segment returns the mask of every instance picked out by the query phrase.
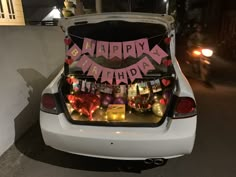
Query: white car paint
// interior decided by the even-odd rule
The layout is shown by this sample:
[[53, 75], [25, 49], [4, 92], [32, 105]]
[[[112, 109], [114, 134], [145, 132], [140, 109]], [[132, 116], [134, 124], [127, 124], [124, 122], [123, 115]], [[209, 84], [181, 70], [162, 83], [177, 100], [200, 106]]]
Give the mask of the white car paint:
[[[68, 121], [64, 113], [57, 115], [40, 111], [40, 124], [44, 141], [48, 145], [56, 149], [75, 154], [111, 159], [138, 160], [144, 160], [150, 158], [163, 158], [167, 159], [177, 157], [191, 153], [194, 145], [197, 121], [197, 116], [193, 116], [185, 119], [173, 119], [168, 117], [162, 125], [157, 127], [116, 127], [100, 126], [78, 125], [73, 124]], [[174, 31], [171, 26], [173, 22], [172, 16], [156, 16], [144, 14], [133, 14], [129, 13], [125, 14], [113, 13], [114, 14], [89, 15], [77, 18], [75, 17], [61, 22], [65, 29], [76, 22], [85, 20], [89, 22], [100, 22], [109, 19], [132, 21], [142, 21], [161, 24], [164, 24], [174, 37]], [[178, 80], [178, 86], [175, 93], [178, 96], [186, 96], [195, 99], [191, 88], [187, 80], [184, 76], [175, 57], [175, 40], [172, 40], [171, 45], [172, 53], [171, 51], [172, 62], [175, 69]], [[62, 70], [43, 92], [44, 93], [58, 93], [58, 83], [63, 70]]]

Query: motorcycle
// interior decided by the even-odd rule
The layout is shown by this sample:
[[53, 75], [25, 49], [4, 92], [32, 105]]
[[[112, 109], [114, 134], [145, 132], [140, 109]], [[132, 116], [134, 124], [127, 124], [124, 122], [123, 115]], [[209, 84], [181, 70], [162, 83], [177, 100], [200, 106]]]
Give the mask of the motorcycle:
[[213, 52], [214, 51], [210, 48], [206, 48], [199, 46], [191, 48], [187, 51], [188, 57], [186, 63], [192, 66], [192, 70], [194, 74], [195, 74], [202, 80], [206, 82], [209, 82], [209, 77], [210, 73], [211, 63]]

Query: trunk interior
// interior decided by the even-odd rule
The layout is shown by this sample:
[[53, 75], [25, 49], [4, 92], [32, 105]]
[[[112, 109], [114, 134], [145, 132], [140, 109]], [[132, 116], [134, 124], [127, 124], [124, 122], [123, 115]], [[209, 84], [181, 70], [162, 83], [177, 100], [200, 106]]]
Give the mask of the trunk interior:
[[[83, 72], [77, 66], [75, 62], [68, 67], [69, 71], [62, 79], [59, 87], [61, 96], [64, 106], [64, 110], [68, 120], [75, 124], [121, 126], [156, 126], [161, 124], [164, 120], [169, 110], [173, 91], [176, 83], [172, 66], [167, 67], [162, 64], [158, 64], [149, 57], [148, 58], [155, 68], [155, 69], [142, 76], [142, 79], [137, 79], [127, 84], [122, 83], [117, 85], [106, 82], [101, 82], [101, 75], [97, 80]], [[167, 53], [168, 49], [163, 39], [167, 36], [167, 32], [164, 26], [155, 24], [119, 21], [108, 21], [95, 24], [77, 24], [68, 29], [68, 34], [72, 39], [73, 43], [77, 44], [81, 49], [84, 37], [102, 41], [110, 41], [114, 42], [129, 41], [144, 38], [148, 38], [149, 45], [150, 49], [157, 44]], [[92, 60], [104, 67], [115, 69], [119, 69], [130, 66], [138, 62], [142, 58], [128, 58], [125, 60], [108, 60], [103, 57], [91, 57]], [[114, 78], [113, 83], [116, 83]]]

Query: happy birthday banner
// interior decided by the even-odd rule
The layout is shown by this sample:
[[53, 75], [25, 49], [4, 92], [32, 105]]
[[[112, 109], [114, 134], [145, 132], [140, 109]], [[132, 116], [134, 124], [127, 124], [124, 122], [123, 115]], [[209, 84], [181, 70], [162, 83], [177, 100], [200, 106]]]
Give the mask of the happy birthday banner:
[[144, 54], [148, 55], [156, 62], [160, 65], [163, 58], [169, 55], [164, 51], [157, 45], [154, 46], [152, 50], [149, 50], [149, 46], [147, 38], [131, 41], [121, 42], [115, 42], [97, 41], [88, 38], [84, 38], [82, 50], [75, 44], [68, 50], [67, 55], [71, 57], [71, 59], [75, 61], [75, 60], [79, 59], [77, 66], [81, 68], [84, 73], [88, 71], [87, 75], [92, 76], [97, 80], [101, 74], [101, 82], [106, 82], [112, 84], [114, 76], [115, 77], [117, 86], [122, 82], [128, 84], [128, 75], [131, 82], [138, 78], [142, 78], [141, 71], [145, 75], [151, 70], [156, 69], [146, 56], [145, 56], [135, 64], [125, 68], [119, 69], [113, 69], [102, 66], [96, 63], [84, 53], [92, 57], [98, 57], [102, 56], [109, 60], [116, 58], [117, 59], [124, 60], [130, 57], [136, 58], [140, 57]]

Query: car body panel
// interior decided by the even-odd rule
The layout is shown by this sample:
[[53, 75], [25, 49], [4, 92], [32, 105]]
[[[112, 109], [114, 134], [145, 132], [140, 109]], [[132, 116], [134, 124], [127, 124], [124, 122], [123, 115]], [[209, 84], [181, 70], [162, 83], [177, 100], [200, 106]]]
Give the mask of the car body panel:
[[75, 154], [111, 159], [136, 160], [143, 160], [149, 158], [163, 158], [167, 159], [191, 153], [195, 139], [196, 125], [196, 116], [187, 119], [175, 120], [169, 119], [159, 127], [135, 128], [136, 127], [111, 127], [95, 126], [73, 125], [67, 120], [64, 114], [56, 115], [49, 114], [41, 111], [40, 114], [40, 123], [45, 143], [57, 149]]
[[97, 23], [105, 21], [111, 21], [118, 20], [130, 22], [137, 22], [152, 23], [161, 24], [163, 25], [169, 30], [173, 29], [174, 25], [174, 18], [171, 16], [162, 14], [142, 13], [137, 13], [131, 12], [133, 13], [127, 12], [114, 12], [112, 13], [88, 14], [86, 15], [77, 16], [61, 19], [59, 22], [59, 26], [61, 26], [67, 33], [67, 28], [76, 24]]

